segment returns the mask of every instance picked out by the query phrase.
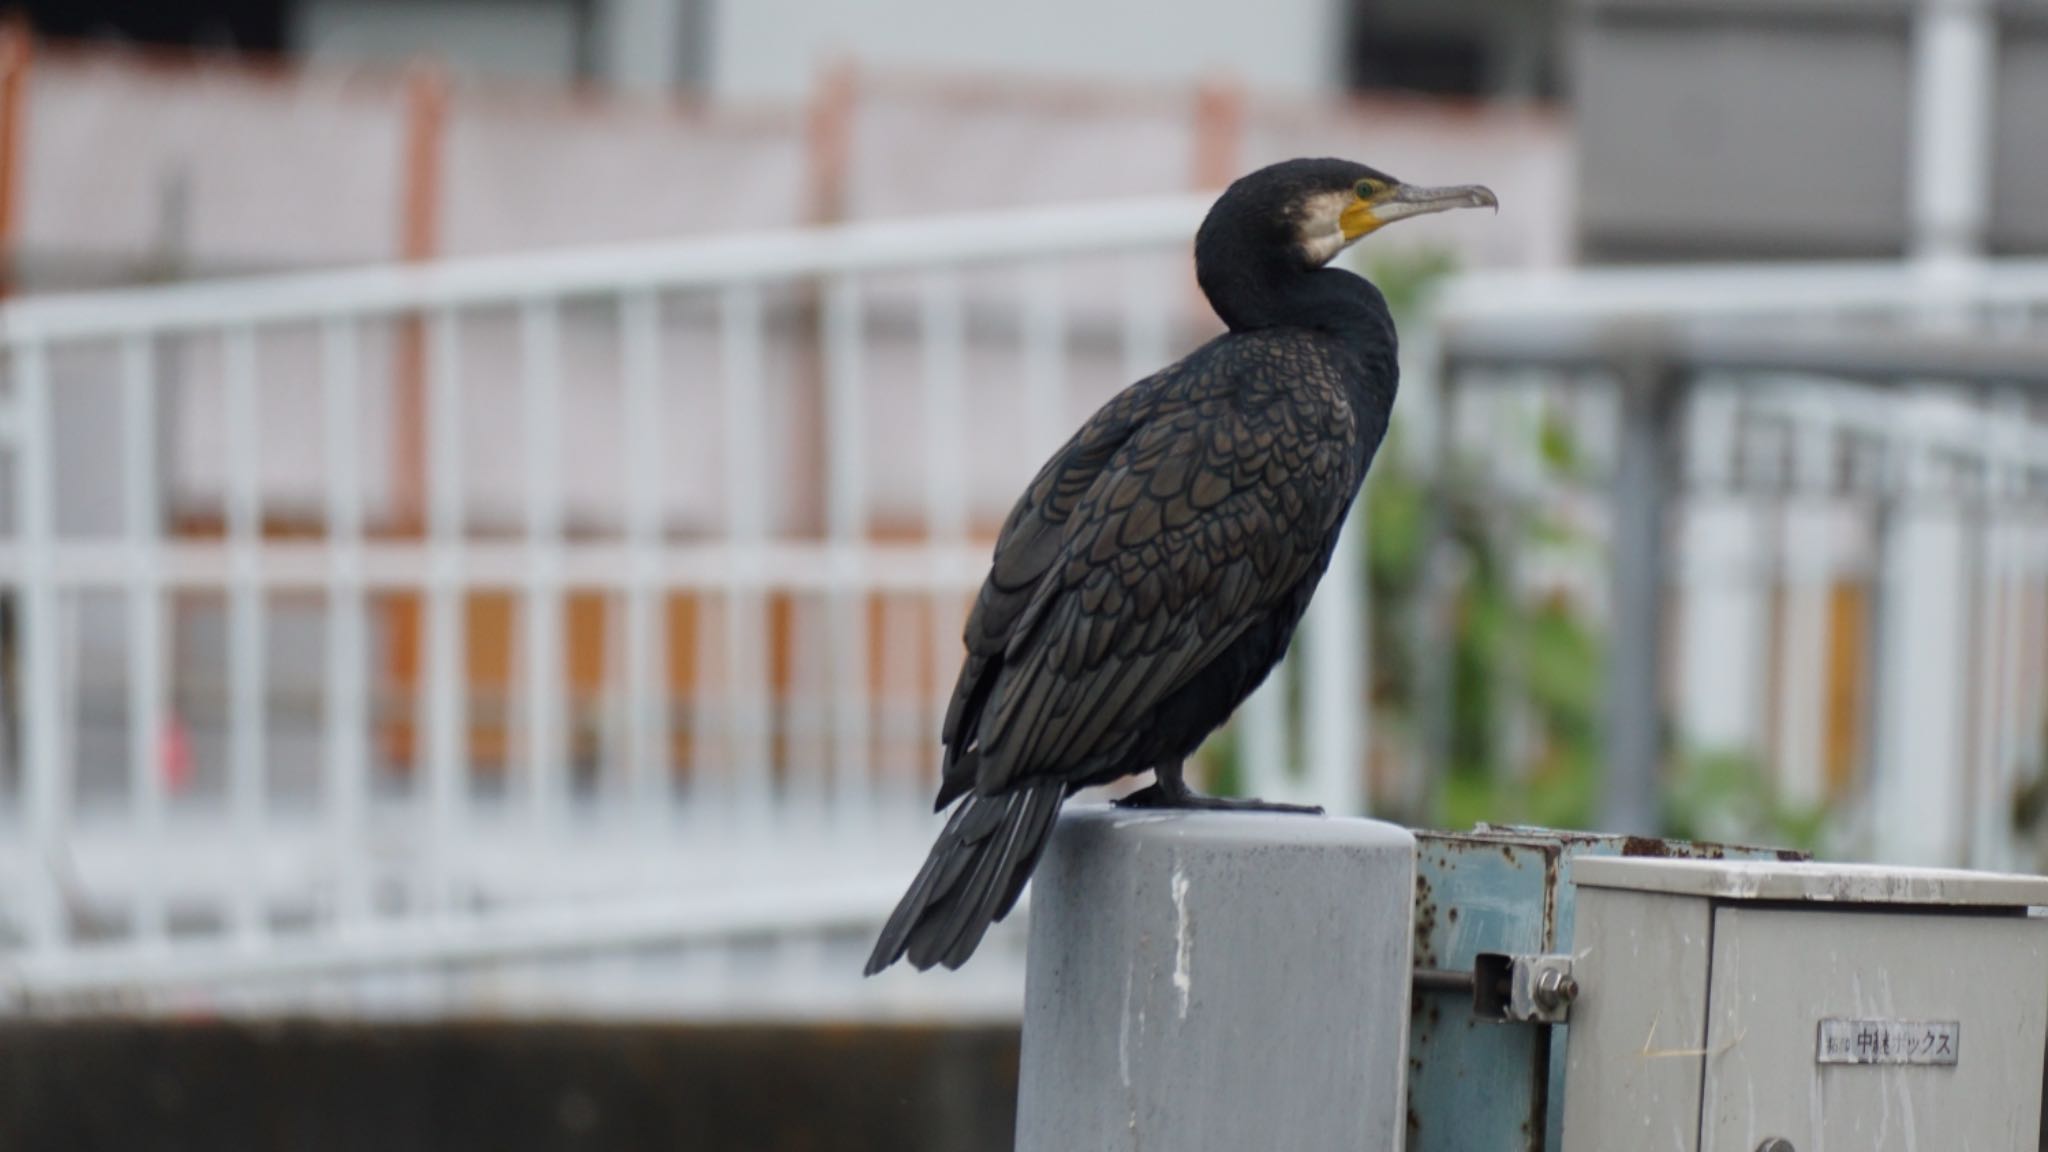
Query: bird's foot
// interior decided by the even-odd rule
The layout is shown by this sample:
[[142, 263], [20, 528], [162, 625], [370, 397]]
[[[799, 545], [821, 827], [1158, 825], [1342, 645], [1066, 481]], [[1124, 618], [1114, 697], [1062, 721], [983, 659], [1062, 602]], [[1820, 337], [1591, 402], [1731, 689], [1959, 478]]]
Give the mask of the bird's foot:
[[1249, 811], [1312, 815], [1323, 815], [1325, 810], [1321, 806], [1292, 804], [1248, 798], [1205, 796], [1183, 787], [1179, 789], [1163, 789], [1160, 784], [1155, 783], [1114, 801], [1115, 806], [1128, 809], [1147, 810]]
[[1189, 809], [1219, 811], [1263, 812], [1320, 816], [1326, 813], [1320, 805], [1295, 804], [1250, 798], [1205, 796], [1192, 793], [1177, 806]]
[[1155, 783], [1111, 801], [1115, 807], [1137, 810], [1152, 810], [1173, 808], [1181, 806]]

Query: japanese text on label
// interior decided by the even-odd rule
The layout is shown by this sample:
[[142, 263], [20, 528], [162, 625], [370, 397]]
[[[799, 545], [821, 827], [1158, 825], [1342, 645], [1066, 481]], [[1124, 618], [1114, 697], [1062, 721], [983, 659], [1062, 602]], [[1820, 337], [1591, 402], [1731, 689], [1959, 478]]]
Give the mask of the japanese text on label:
[[1816, 1062], [1825, 1064], [1918, 1065], [1953, 1065], [1958, 1062], [1960, 1043], [1960, 1023], [1956, 1021], [1914, 1021], [1836, 1018], [1823, 1018], [1820, 1022]]

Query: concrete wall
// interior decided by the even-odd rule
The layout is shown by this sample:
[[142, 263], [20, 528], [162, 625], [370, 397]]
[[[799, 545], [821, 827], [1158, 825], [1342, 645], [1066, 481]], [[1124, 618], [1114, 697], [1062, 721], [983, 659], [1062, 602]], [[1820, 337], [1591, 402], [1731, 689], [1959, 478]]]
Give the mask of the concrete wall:
[[1591, 0], [1580, 7], [1575, 34], [1575, 91], [1582, 159], [1581, 226], [1585, 252], [1595, 259], [1881, 257], [1905, 254], [2022, 254], [2048, 251], [2048, 28], [2041, 5], [1993, 0], [1790, 0], [1766, 5], [1727, 0]]
[[1578, 32], [1575, 102], [1579, 119], [1582, 243], [1593, 258], [1775, 258], [1896, 255], [1904, 249], [1907, 229], [1910, 84], [1908, 26], [1903, 5], [1870, 2], [1768, 6], [1614, 1], [1586, 4]]

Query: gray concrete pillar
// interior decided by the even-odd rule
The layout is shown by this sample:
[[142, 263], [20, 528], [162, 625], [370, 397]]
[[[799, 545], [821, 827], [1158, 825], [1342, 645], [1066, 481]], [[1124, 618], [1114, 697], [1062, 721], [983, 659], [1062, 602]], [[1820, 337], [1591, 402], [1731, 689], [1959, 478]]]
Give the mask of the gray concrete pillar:
[[1612, 481], [1614, 520], [1611, 557], [1613, 599], [1606, 690], [1606, 770], [1600, 818], [1601, 831], [1656, 836], [1661, 828], [1665, 685], [1665, 514], [1671, 479], [1674, 416], [1681, 382], [1656, 332], [1629, 333], [1619, 351], [1621, 438]]
[[1243, 813], [1143, 813], [1079, 806], [1063, 815], [1034, 882], [1017, 1135], [1017, 1152], [1109, 1152], [1285, 1149], [1291, 1152], [1398, 1150], [1405, 1127], [1405, 1072], [1411, 960], [1414, 842], [1400, 827], [1367, 820]]

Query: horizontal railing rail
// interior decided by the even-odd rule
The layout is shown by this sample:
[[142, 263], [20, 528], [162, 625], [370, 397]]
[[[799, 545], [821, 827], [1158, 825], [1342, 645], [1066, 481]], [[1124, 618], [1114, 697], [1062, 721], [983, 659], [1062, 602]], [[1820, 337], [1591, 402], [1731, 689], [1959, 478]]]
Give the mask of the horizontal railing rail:
[[891, 221], [515, 255], [21, 299], [0, 305], [0, 343], [13, 344], [384, 315], [517, 303], [525, 300], [724, 287], [885, 271], [1022, 261], [1069, 254], [1100, 254], [1159, 248], [1188, 248], [1207, 201], [1178, 197]]

